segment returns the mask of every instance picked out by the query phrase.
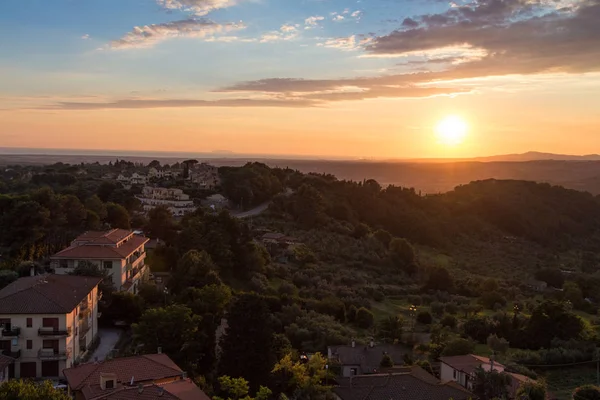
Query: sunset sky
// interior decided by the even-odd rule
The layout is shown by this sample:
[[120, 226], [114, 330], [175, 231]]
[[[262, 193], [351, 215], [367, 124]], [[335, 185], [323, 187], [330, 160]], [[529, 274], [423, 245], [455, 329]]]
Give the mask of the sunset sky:
[[[464, 157], [535, 151], [577, 154], [600, 153], [600, 0], [352, 0], [4, 0], [0, 2], [0, 147], [149, 150], [200, 152], [227, 150], [235, 153], [379, 158]], [[468, 124], [466, 139], [460, 144], [436, 141], [436, 125], [450, 115]]]

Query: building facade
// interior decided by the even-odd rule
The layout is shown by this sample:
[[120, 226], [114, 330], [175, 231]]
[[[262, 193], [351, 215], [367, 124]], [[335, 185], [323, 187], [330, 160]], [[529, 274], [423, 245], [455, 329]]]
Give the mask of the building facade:
[[58, 378], [63, 376], [62, 370], [70, 367], [84, 356], [97, 336], [98, 301], [101, 296], [97, 290], [102, 278], [65, 275], [44, 275], [21, 278], [0, 290], [0, 347], [4, 355], [13, 358], [14, 362], [9, 367], [9, 378]]
[[140, 284], [145, 280], [148, 274], [148, 269], [145, 263], [146, 252], [145, 244], [150, 240], [143, 236], [137, 235], [131, 231], [119, 229], [114, 229], [109, 231], [93, 231], [87, 232], [75, 239], [69, 247], [51, 257], [51, 266], [57, 275], [65, 275], [71, 272], [79, 265], [83, 263], [92, 263], [107, 273], [107, 277], [116, 289], [136, 293]]
[[147, 212], [159, 206], [166, 206], [174, 216], [182, 216], [188, 213], [194, 212], [196, 208], [192, 199], [180, 189], [172, 189], [153, 187], [144, 187], [142, 193], [138, 198], [141, 202], [145, 211]]

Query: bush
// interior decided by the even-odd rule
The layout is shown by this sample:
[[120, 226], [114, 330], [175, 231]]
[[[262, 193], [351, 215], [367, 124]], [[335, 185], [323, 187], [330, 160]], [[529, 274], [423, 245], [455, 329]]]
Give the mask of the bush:
[[437, 302], [432, 302], [430, 306], [431, 312], [434, 315], [438, 316], [438, 317], [443, 315], [444, 311], [444, 306], [442, 303], [435, 301]]
[[447, 344], [442, 352], [442, 356], [454, 356], [471, 354], [476, 346], [471, 340], [459, 338], [451, 341]]
[[388, 354], [384, 354], [384, 355], [380, 363], [380, 367], [383, 368], [392, 368], [394, 365], [394, 363], [392, 359]]
[[500, 338], [495, 334], [491, 334], [487, 339], [487, 344], [495, 353], [504, 354], [508, 351], [509, 347], [509, 343], [506, 339], [502, 338]]
[[445, 311], [446, 313], [454, 315], [455, 314], [458, 312], [458, 305], [457, 307], [456, 303], [447, 303], [445, 306]]
[[417, 322], [422, 323], [420, 324], [428, 325], [432, 323], [433, 319], [432, 314], [426, 311], [423, 311], [418, 313], [416, 318]]
[[374, 321], [374, 317], [372, 312], [363, 307], [362, 307], [357, 310], [355, 320], [356, 325], [361, 328], [366, 329], [367, 329], [373, 326]]
[[577, 388], [573, 393], [573, 400], [600, 400], [600, 387], [593, 385], [585, 385]]
[[456, 328], [457, 322], [457, 320], [455, 316], [448, 314], [441, 319], [440, 324], [443, 326], [448, 327], [452, 329]]

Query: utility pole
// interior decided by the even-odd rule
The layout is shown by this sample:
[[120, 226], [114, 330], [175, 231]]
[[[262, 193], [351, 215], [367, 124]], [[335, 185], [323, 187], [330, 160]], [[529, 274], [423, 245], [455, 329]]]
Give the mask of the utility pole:
[[597, 385], [600, 385], [600, 361], [598, 348], [596, 348], [596, 353], [597, 371]]

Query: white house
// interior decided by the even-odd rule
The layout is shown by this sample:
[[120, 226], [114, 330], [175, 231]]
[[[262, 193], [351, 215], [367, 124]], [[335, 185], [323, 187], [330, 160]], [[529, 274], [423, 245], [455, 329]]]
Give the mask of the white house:
[[472, 390], [474, 375], [476, 369], [480, 367], [484, 370], [488, 372], [492, 370], [499, 372], [504, 372], [505, 368], [503, 365], [486, 357], [485, 357], [470, 354], [468, 355], [445, 357], [440, 357], [441, 365], [440, 377], [442, 381], [455, 381], [469, 390]]
[[67, 275], [44, 275], [21, 278], [0, 290], [0, 348], [4, 356], [0, 356], [0, 381], [6, 378], [6, 356], [15, 360], [8, 365], [8, 378], [58, 378], [63, 376], [63, 370], [70, 367], [84, 356], [98, 333], [98, 285], [102, 279], [97, 277], [91, 277]]
[[142, 195], [137, 197], [141, 202], [145, 211], [149, 211], [158, 206], [166, 206], [174, 216], [182, 216], [188, 213], [194, 212], [196, 208], [192, 199], [180, 189], [173, 189], [150, 187], [143, 187]]
[[136, 235], [131, 231], [119, 229], [115, 229], [108, 231], [92, 231], [84, 233], [74, 240], [69, 247], [50, 257], [52, 266], [57, 274], [63, 275], [71, 272], [82, 262], [91, 262], [108, 273], [108, 278], [118, 290], [127, 291], [137, 294], [137, 288], [148, 272], [145, 263], [145, 244], [150, 240], [144, 236]]

